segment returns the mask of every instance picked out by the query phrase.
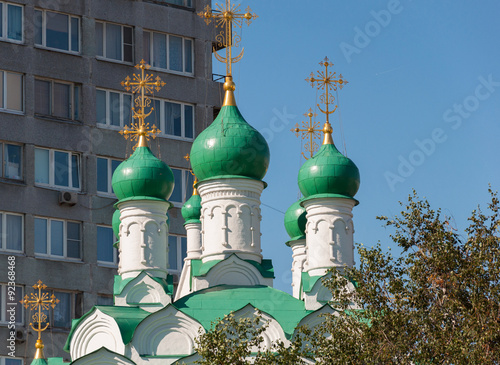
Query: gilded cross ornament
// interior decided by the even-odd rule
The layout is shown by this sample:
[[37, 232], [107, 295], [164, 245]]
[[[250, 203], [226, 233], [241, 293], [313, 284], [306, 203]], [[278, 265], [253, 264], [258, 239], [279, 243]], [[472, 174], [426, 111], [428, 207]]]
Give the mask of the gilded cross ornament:
[[329, 123], [329, 115], [335, 112], [337, 106], [335, 106], [333, 110], [330, 110], [330, 105], [333, 105], [335, 99], [330, 92], [338, 90], [336, 88], [342, 89], [344, 85], [348, 83], [341, 74], [336, 78], [336, 72], [329, 71], [329, 67], [334, 65], [329, 60], [326, 56], [322, 62], [318, 63], [326, 69], [323, 71], [317, 71], [316, 77], [312, 71], [310, 77], [305, 80], [310, 83], [312, 87], [316, 86], [318, 90], [322, 90], [324, 93], [320, 96], [321, 103], [325, 104], [325, 110], [321, 109], [320, 105], [318, 103], [318, 108], [322, 113], [326, 114], [326, 122]]
[[[194, 178], [193, 183], [193, 190], [192, 195], [199, 195], [197, 190], [196, 185], [198, 182], [197, 178], [192, 169], [191, 167], [189, 170], [189, 171]], [[190, 155], [188, 152], [183, 158], [190, 163]]]
[[[140, 70], [140, 74], [133, 74], [131, 79], [128, 75], [121, 84], [126, 90], [138, 95], [134, 100], [134, 105], [132, 109], [134, 121], [130, 127], [126, 126], [120, 132], [127, 140], [138, 141], [134, 147], [148, 147], [147, 141], [151, 138], [155, 139], [157, 134], [161, 133], [156, 125], [150, 126], [144, 120], [155, 110], [151, 105], [151, 99], [146, 95], [153, 94], [156, 89], [157, 93], [165, 84], [158, 75], [155, 77], [151, 74], [145, 72], [151, 67], [143, 60], [134, 67]], [[149, 111], [147, 112], [148, 107]]]
[[226, 51], [226, 57], [223, 57], [214, 52], [215, 57], [221, 62], [226, 64], [226, 76], [232, 76], [232, 64], [236, 63], [242, 59], [244, 53], [244, 49], [242, 49], [239, 55], [233, 58], [232, 55], [232, 47], [238, 47], [241, 38], [238, 34], [233, 34], [233, 25], [238, 26], [240, 29], [244, 20], [248, 26], [252, 21], [258, 17], [248, 6], [244, 14], [240, 9], [240, 4], [235, 5], [231, 4], [231, 0], [225, 0], [225, 6], [216, 3], [216, 9], [212, 9], [208, 4], [205, 8], [205, 11], [197, 13], [199, 16], [203, 18], [207, 25], [209, 25], [213, 18], [217, 28], [222, 28], [216, 38], [219, 47], [221, 48], [225, 47]]
[[45, 323], [47, 320], [47, 315], [43, 312], [49, 310], [49, 307], [54, 308], [59, 301], [53, 293], [50, 297], [48, 292], [41, 292], [48, 287], [40, 280], [32, 287], [39, 292], [37, 293], [33, 293], [29, 296], [26, 294], [23, 300], [20, 301], [24, 306], [26, 308], [30, 307], [31, 310], [36, 310], [36, 313], [32, 317], [33, 321], [29, 324], [34, 331], [38, 333], [38, 338], [36, 344], [36, 348], [35, 359], [44, 359], [43, 351], [44, 345], [41, 339], [41, 333], [47, 329], [50, 323]]
[[[310, 121], [302, 121], [302, 129], [297, 122], [296, 127], [290, 130], [295, 133], [298, 138], [301, 133], [301, 138], [304, 139], [309, 138], [308, 142], [305, 144], [304, 149], [310, 153], [310, 157], [313, 157], [314, 153], [318, 150], [319, 145], [316, 143], [315, 139], [320, 138], [323, 128], [320, 128], [320, 122], [314, 121], [312, 120], [318, 115], [312, 112], [314, 111], [310, 108], [308, 112], [303, 115], [308, 117]], [[303, 157], [307, 160], [309, 158], [302, 152]]]

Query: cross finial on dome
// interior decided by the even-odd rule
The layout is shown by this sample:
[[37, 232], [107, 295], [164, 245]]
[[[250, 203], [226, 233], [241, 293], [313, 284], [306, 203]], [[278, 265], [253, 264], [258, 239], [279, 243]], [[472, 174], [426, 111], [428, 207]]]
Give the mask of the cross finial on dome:
[[48, 287], [40, 280], [33, 287], [34, 289], [38, 289], [38, 293], [31, 293], [31, 296], [25, 295], [24, 299], [20, 301], [24, 306], [26, 308], [30, 307], [31, 310], [36, 310], [35, 314], [32, 316], [33, 322], [30, 323], [31, 328], [39, 334], [35, 345], [36, 349], [34, 359], [44, 359], [43, 349], [44, 345], [41, 339], [41, 333], [47, 329], [50, 323], [45, 323], [47, 320], [47, 315], [43, 312], [52, 307], [53, 310], [59, 301], [53, 293], [50, 297], [48, 292], [41, 292]]
[[[148, 147], [148, 141], [150, 137], [154, 139], [161, 132], [154, 124], [151, 128], [144, 120], [155, 110], [151, 105], [151, 100], [146, 94], [153, 94], [153, 90], [159, 91], [165, 84], [158, 75], [155, 79], [152, 74], [144, 73], [151, 67], [143, 60], [134, 67], [142, 71], [140, 74], [133, 74], [131, 79], [128, 75], [120, 84], [128, 91], [132, 91], [133, 94], [140, 93], [134, 100], [135, 107], [132, 107], [133, 114], [133, 118], [138, 120], [132, 123], [131, 127], [125, 126], [123, 130], [119, 133], [124, 135], [125, 139], [129, 139], [138, 142], [134, 147]], [[150, 108], [149, 112], [146, 112], [146, 108]]]
[[[309, 139], [304, 148], [306, 151], [310, 153], [310, 157], [313, 157], [314, 153], [318, 150], [318, 145], [315, 141], [315, 139], [320, 137], [320, 132], [324, 131], [320, 128], [320, 122], [316, 121], [312, 119], [318, 115], [310, 108], [308, 112], [303, 115], [309, 118], [308, 122], [302, 120], [302, 128], [300, 128], [298, 122], [295, 127], [290, 130], [295, 133], [298, 138], [300, 133], [302, 132], [302, 139], [310, 138]], [[309, 158], [302, 152], [303, 157], [307, 160]]]
[[335, 105], [334, 109], [330, 111], [330, 105], [333, 105], [335, 99], [331, 93], [332, 90], [337, 92], [337, 88], [342, 89], [344, 85], [348, 83], [341, 74], [336, 78], [336, 72], [331, 72], [328, 68], [334, 64], [328, 60], [327, 56], [323, 61], [318, 64], [325, 67], [325, 71], [317, 71], [317, 74], [315, 78], [314, 72], [311, 72], [310, 77], [305, 80], [310, 83], [312, 87], [316, 86], [318, 90], [322, 90], [324, 93], [320, 96], [321, 103], [325, 104], [325, 110], [322, 109], [318, 103], [319, 110], [326, 115], [326, 121], [323, 130], [325, 135], [323, 144], [333, 144], [333, 140], [331, 134], [333, 130], [329, 121], [329, 115], [334, 113], [337, 109], [337, 105]]
[[244, 14], [240, 9], [240, 4], [235, 5], [231, 4], [231, 0], [225, 0], [225, 6], [216, 3], [216, 9], [212, 9], [209, 4], [205, 7], [205, 11], [197, 13], [203, 18], [207, 25], [214, 19], [216, 28], [222, 28], [216, 37], [218, 49], [225, 48], [226, 52], [226, 57], [219, 56], [214, 46], [214, 55], [219, 62], [226, 63], [226, 76], [224, 86], [225, 96], [223, 106], [235, 106], [236, 104], [234, 95], [235, 85], [232, 79], [232, 64], [238, 62], [242, 59], [244, 52], [244, 47], [236, 57], [232, 57], [232, 48], [239, 45], [241, 38], [238, 34], [233, 33], [233, 25], [237, 26], [241, 29], [244, 19], [247, 25], [250, 25], [252, 21], [258, 17], [248, 6]]

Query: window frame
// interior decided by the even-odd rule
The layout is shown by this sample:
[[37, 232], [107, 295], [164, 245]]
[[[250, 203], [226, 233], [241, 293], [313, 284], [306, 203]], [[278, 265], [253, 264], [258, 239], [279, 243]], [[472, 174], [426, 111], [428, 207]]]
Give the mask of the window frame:
[[[0, 303], [0, 326], [4, 326], [10, 322], [4, 318], [4, 316], [7, 304], [10, 303], [10, 300], [7, 300], [7, 293], [8, 283], [0, 283], [0, 296], [2, 299]], [[25, 316], [24, 309], [20, 302], [15, 304], [20, 306], [21, 320], [19, 323], [17, 320], [18, 316], [17, 315], [18, 312], [16, 310], [16, 325], [24, 325]], [[15, 285], [16, 288], [21, 288], [21, 298], [23, 298], [25, 293], [24, 286], [20, 285]]]
[[[1, 69], [0, 71], [2, 74], [1, 78], [2, 78], [3, 90], [2, 91], [3, 95], [2, 100], [3, 107], [0, 108], [0, 112], [6, 112], [15, 114], [24, 115], [25, 111], [25, 74], [18, 72], [14, 72]], [[22, 92], [21, 101], [21, 110], [11, 109], [7, 108], [7, 97], [9, 94], [7, 79], [7, 74], [12, 74], [21, 75], [21, 94]]]
[[[25, 224], [24, 214], [5, 211], [0, 211], [1, 216], [0, 219], [1, 230], [0, 245], [0, 249], [2, 253], [24, 253], [25, 234], [24, 230]], [[7, 239], [6, 237], [7, 233], [7, 215], [16, 216], [21, 216], [21, 249], [17, 250], [7, 249]]]
[[[47, 253], [42, 253], [36, 252], [36, 243], [35, 246], [35, 251], [34, 253], [36, 258], [40, 258], [55, 259], [67, 261], [80, 262], [83, 260], [83, 223], [79, 221], [68, 220], [48, 217], [40, 216], [34, 216], [34, 219], [42, 219], [46, 221], [46, 249]], [[68, 234], [67, 223], [74, 223], [79, 224], [80, 235], [79, 254], [80, 258], [69, 257], [67, 256]], [[52, 246], [51, 233], [52, 225], [50, 224], [54, 221], [63, 222], [63, 255], [56, 255], [51, 253]]]
[[[159, 120], [161, 124], [156, 126], [162, 132], [157, 136], [184, 141], [194, 141], [195, 137], [195, 105], [193, 104], [170, 100], [166, 99], [155, 98], [151, 98], [151, 103], [154, 107], [155, 101], [160, 101]], [[165, 107], [166, 103], [179, 104], [181, 107], [181, 136], [166, 133], [165, 120]], [[185, 110], [186, 106], [192, 107], [192, 125], [193, 137], [186, 137], [186, 129]], [[155, 108], [152, 113], [158, 112]], [[151, 124], [148, 120], [145, 121]]]
[[[15, 181], [19, 182], [24, 180], [24, 163], [23, 159], [24, 155], [23, 146], [22, 144], [14, 143], [8, 143], [4, 141], [0, 141], [0, 159], [1, 157], [0, 164], [0, 178], [11, 181]], [[5, 148], [7, 145], [18, 146], [20, 147], [21, 154], [20, 158], [21, 164], [20, 169], [21, 175], [19, 179], [17, 179], [10, 177], [5, 176]]]
[[[24, 36], [25, 23], [24, 16], [24, 5], [13, 3], [2, 1], [0, 1], [0, 5], [2, 8], [2, 25], [0, 41], [4, 41], [9, 42], [20, 44], [24, 44], [25, 37]], [[13, 38], [8, 38], [8, 7], [9, 5], [21, 8], [21, 40], [11, 39]]]
[[[43, 49], [52, 50], [65, 53], [69, 53], [75, 55], [80, 55], [81, 53], [82, 34], [81, 23], [81, 17], [66, 13], [44, 9], [34, 7], [35, 17], [35, 30], [37, 26], [36, 21], [36, 12], [38, 11], [42, 13], [42, 22], [41, 26], [42, 38], [42, 44], [37, 43], [36, 36], [34, 42], [35, 47]], [[57, 48], [47, 46], [47, 13], [51, 13], [64, 15], [68, 17], [68, 50]], [[78, 51], [72, 51], [72, 33], [71, 21], [73, 18], [78, 20]]]
[[96, 156], [96, 174], [97, 182], [99, 179], [98, 160], [101, 159], [106, 160], [107, 166], [107, 178], [108, 182], [107, 191], [105, 192], [98, 190], [97, 183], [96, 186], [96, 191], [98, 195], [100, 195], [110, 197], [114, 197], [116, 196], [113, 191], [112, 188], [112, 176], [114, 171], [113, 170], [113, 161], [121, 163], [124, 161], [122, 160], [121, 160], [113, 158], [101, 156], [97, 155], [99, 156]]
[[[134, 63], [135, 56], [134, 51], [135, 51], [134, 30], [134, 26], [126, 25], [118, 23], [110, 22], [106, 21], [96, 20], [95, 23], [101, 23], [103, 28], [102, 35], [103, 55], [98, 55], [96, 49], [96, 58], [99, 60], [104, 60], [113, 62], [122, 63], [129, 65]], [[107, 35], [106, 37], [107, 29], [107, 24], [111, 24], [115, 25], [120, 26], [121, 30], [121, 60], [116, 59], [107, 57], [106, 53], [107, 47]], [[124, 28], [126, 27], [131, 29], [132, 39], [131, 47], [132, 47], [132, 61], [125, 61], [125, 45]], [[97, 43], [97, 34], [95, 34], [96, 40]]]
[[[171, 275], [176, 275], [179, 280], [183, 267], [185, 258], [187, 257], [187, 236], [174, 234], [169, 234], [168, 239], [169, 250], [168, 253], [168, 273]], [[174, 270], [170, 266], [170, 240], [171, 236], [176, 238], [176, 242], [177, 266], [178, 268]], [[184, 239], [186, 246], [186, 251], [183, 256], [182, 243], [182, 239]]]
[[[80, 112], [79, 108], [81, 104], [81, 92], [82, 88], [80, 84], [70, 82], [51, 79], [39, 77], [35, 77], [35, 90], [37, 81], [48, 82], [50, 83], [49, 102], [50, 106], [50, 110], [49, 114], [44, 114], [36, 111], [36, 104], [37, 100], [36, 91], [35, 92], [35, 96], [34, 115], [37, 117], [46, 117], [55, 119], [60, 120], [64, 120], [79, 121], [80, 117]], [[54, 115], [54, 84], [68, 85], [70, 88], [70, 98], [68, 107], [70, 116], [69, 118], [62, 117]], [[76, 94], [76, 90], [78, 90], [78, 97]]]
[[[143, 35], [143, 42], [144, 40], [144, 36], [147, 32], [149, 35], [149, 53], [148, 58], [151, 69], [175, 74], [179, 75], [188, 76], [194, 77], [195, 58], [194, 45], [195, 43], [193, 38], [167, 33], [160, 32], [151, 30], [144, 30]], [[167, 68], [153, 66], [152, 61], [154, 58], [154, 33], [159, 34], [166, 36], [165, 48], [166, 50], [166, 60]], [[170, 36], [180, 38], [182, 39], [182, 65], [183, 71], [172, 70], [170, 66]], [[185, 52], [185, 41], [187, 40], [191, 41], [191, 72], [185, 71], [186, 67]]]
[[[41, 183], [36, 181], [36, 156], [35, 159], [35, 186], [54, 188], [59, 190], [60, 189], [78, 192], [82, 190], [82, 169], [81, 156], [79, 153], [75, 153], [71, 151], [67, 151], [55, 149], [46, 148], [42, 147], [35, 147], [35, 153], [37, 149], [41, 150], [45, 150], [49, 151], [49, 183]], [[68, 157], [68, 186], [60, 185], [56, 185], [54, 181], [55, 159], [55, 152], [67, 153]], [[72, 164], [73, 162], [71, 157], [77, 156], [78, 166], [78, 188], [73, 187]]]
[[[118, 259], [119, 259], [118, 255], [118, 251], [116, 247], [114, 247], [114, 243], [117, 241], [117, 237], [115, 235], [111, 226], [101, 225], [96, 225], [96, 227], [103, 227], [101, 228], [111, 229], [112, 234], [113, 238], [112, 246], [113, 250], [113, 262], [109, 261], [105, 261], [99, 260], [98, 253], [97, 256], [97, 262], [99, 266], [112, 267], [114, 268], [118, 266]], [[98, 248], [99, 243], [97, 240], [97, 233], [96, 235], [96, 244], [97, 242], [96, 248]], [[96, 234], [97, 232], [97, 228], [96, 229]]]
[[[126, 125], [131, 125], [124, 123], [124, 95], [129, 95], [131, 99], [130, 108], [131, 106], [130, 113], [130, 123], [134, 122], [133, 121], [132, 112], [132, 108], [134, 100], [134, 94], [124, 92], [107, 89], [96, 87], [96, 109], [97, 107], [97, 91], [102, 91], [106, 92], [106, 118], [105, 116], [106, 123], [101, 123], [100, 121], [96, 120], [97, 126], [99, 127], [120, 130]], [[120, 98], [120, 126], [112, 125], [111, 122], [111, 109], [110, 94], [112, 93], [119, 94]], [[97, 119], [97, 111], [96, 113], [96, 119]]]
[[[172, 170], [180, 170], [182, 175], [181, 179], [182, 179], [181, 185], [182, 187], [181, 195], [182, 197], [181, 201], [174, 201], [169, 198], [169, 200], [175, 207], [179, 207], [181, 208], [186, 201], [190, 198], [192, 194], [188, 196], [188, 192], [193, 190], [192, 185], [190, 189], [188, 185], [189, 177], [191, 174], [191, 179], [194, 179], [194, 177], [188, 169], [175, 167], [171, 167]], [[175, 175], [174, 173], [174, 177], [175, 179]], [[175, 185], [178, 186], [178, 184]]]
[[20, 364], [23, 365], [25, 364], [24, 359], [19, 357], [1, 356], [0, 357], [0, 365], [4, 365], [6, 364], [5, 360], [16, 360], [20, 361]]
[[72, 319], [81, 317], [81, 313], [76, 312], [82, 312], [82, 307], [78, 310], [76, 307], [78, 303], [77, 296], [83, 294], [80, 292], [78, 292], [53, 288], [46, 289], [50, 296], [55, 295], [57, 299], [57, 293], [61, 293], [70, 294], [70, 304], [71, 312], [69, 315], [69, 327], [59, 327], [55, 326], [54, 321], [54, 311], [57, 307], [53, 308], [49, 308], [48, 318], [51, 328], [60, 331], [71, 331], [71, 325]]

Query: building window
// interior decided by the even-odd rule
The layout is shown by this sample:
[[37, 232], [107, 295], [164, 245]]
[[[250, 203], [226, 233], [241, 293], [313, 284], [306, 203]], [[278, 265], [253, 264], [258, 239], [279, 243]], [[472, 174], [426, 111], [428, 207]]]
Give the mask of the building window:
[[161, 135], [189, 140], [192, 140], [194, 136], [194, 109], [193, 105], [156, 99], [152, 99], [151, 104], [155, 110], [144, 120], [151, 125], [155, 125], [162, 131]]
[[77, 53], [80, 51], [80, 19], [69, 15], [43, 10], [35, 10], [35, 44], [43, 47]]
[[66, 292], [53, 290], [49, 290], [49, 296], [54, 295], [60, 301], [54, 308], [50, 308], [49, 315], [49, 321], [52, 327], [57, 328], [66, 329], [70, 330], [71, 326], [72, 318], [80, 318], [82, 314], [82, 297], [81, 293]]
[[39, 185], [44, 185], [54, 187], [62, 187], [75, 190], [80, 189], [80, 155], [69, 152], [39, 148], [35, 148], [35, 183]]
[[188, 7], [192, 7], [192, 0], [159, 0], [165, 3], [171, 4]]
[[143, 35], [144, 49], [143, 57], [145, 61], [153, 67], [170, 71], [191, 75], [193, 74], [194, 61], [193, 52], [193, 39], [156, 32], [144, 31]]
[[14, 213], [0, 212], [0, 249], [4, 251], [10, 251], [21, 252], [23, 251], [24, 231], [23, 227], [24, 225], [23, 215]]
[[175, 275], [180, 275], [183, 265], [185, 259], [187, 254], [187, 240], [185, 236], [181, 236], [169, 235], [168, 239], [169, 247], [168, 255], [169, 265], [169, 273]]
[[107, 90], [97, 89], [96, 92], [96, 111], [97, 123], [112, 127], [121, 128], [126, 125], [130, 125], [132, 117], [131, 111], [132, 95], [130, 94], [115, 92]]
[[22, 74], [4, 71], [0, 71], [0, 110], [5, 110], [12, 111], [23, 112], [23, 108], [24, 104], [23, 100], [24, 96], [23, 87], [23, 76]]
[[109, 59], [126, 62], [133, 62], [133, 28], [128, 26], [124, 26], [116, 24], [100, 22], [95, 22], [97, 56]]
[[8, 3], [0, 2], [0, 39], [3, 40], [22, 42], [23, 40], [23, 7], [18, 5]]
[[193, 191], [193, 187], [194, 179], [192, 174], [187, 170], [172, 168], [175, 180], [175, 184], [174, 189], [169, 201], [173, 203], [180, 203], [178, 204], [174, 204], [179, 206], [191, 197]]
[[97, 305], [104, 306], [113, 306], [114, 304], [113, 296], [109, 295], [102, 294], [98, 294], [97, 297]]
[[4, 143], [0, 142], [0, 166], [1, 170], [0, 173], [0, 177], [17, 180], [22, 180], [22, 147], [19, 145]]
[[19, 358], [9, 357], [0, 357], [0, 365], [24, 365], [24, 360]]
[[51, 80], [35, 79], [35, 113], [39, 115], [49, 116], [59, 118], [77, 120], [79, 119], [79, 110], [80, 86], [70, 83], [57, 82]]
[[6, 311], [11, 307], [15, 307], [15, 323], [21, 324], [24, 323], [24, 312], [22, 304], [20, 302], [23, 298], [23, 287], [19, 286], [15, 286], [15, 291], [14, 296], [10, 293], [6, 284], [0, 284], [0, 305], [1, 309], [0, 322], [4, 324], [10, 322], [11, 318], [11, 313]]
[[39, 255], [54, 257], [58, 258], [77, 259], [81, 259], [81, 223], [69, 221], [37, 217], [35, 220], [35, 253]]
[[116, 240], [113, 231], [111, 227], [101, 226], [97, 226], [97, 259], [99, 263], [102, 263], [116, 265], [117, 263], [117, 250], [113, 245]]
[[115, 170], [121, 162], [120, 160], [110, 159], [111, 158], [97, 157], [97, 191], [102, 193], [109, 194], [114, 194], [111, 184], [113, 174]]

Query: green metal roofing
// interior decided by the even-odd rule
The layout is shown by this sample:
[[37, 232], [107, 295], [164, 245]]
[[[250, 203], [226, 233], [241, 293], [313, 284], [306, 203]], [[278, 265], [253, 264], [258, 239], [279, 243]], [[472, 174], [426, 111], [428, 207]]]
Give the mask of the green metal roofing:
[[47, 359], [48, 363], [48, 365], [58, 365], [69, 364], [64, 362], [62, 357], [52, 357]]
[[201, 197], [198, 195], [193, 195], [186, 201], [181, 210], [181, 213], [185, 221], [185, 224], [194, 223], [201, 223], [200, 219], [201, 213]]
[[299, 170], [298, 183], [300, 190], [304, 196], [306, 198], [319, 194], [337, 194], [342, 197], [353, 198], [359, 189], [360, 181], [359, 170], [351, 160], [340, 153], [333, 144], [327, 144], [322, 146], [316, 155], [305, 162]]
[[113, 318], [116, 322], [119, 328], [124, 344], [128, 344], [132, 338], [134, 332], [139, 323], [151, 313], [136, 307], [102, 306], [94, 306], [90, 311], [80, 318], [72, 321], [72, 326], [70, 334], [69, 334], [65, 345], [64, 350], [69, 352], [71, 339], [74, 332], [80, 323], [96, 310], [99, 310], [103, 313]]
[[301, 199], [291, 205], [288, 209], [285, 214], [284, 220], [285, 228], [292, 241], [306, 238], [305, 237], [305, 230], [307, 221], [306, 216], [306, 210], [300, 205]]
[[182, 298], [173, 303], [176, 308], [200, 322], [205, 329], [209, 331], [212, 322], [233, 311], [237, 311], [249, 304], [263, 312], [268, 314], [274, 318], [282, 327], [288, 339], [290, 338], [301, 319], [312, 312], [305, 309], [305, 305], [303, 301], [299, 300], [284, 292], [267, 286], [253, 286], [245, 287], [237, 286], [221, 285], [196, 292]]
[[174, 186], [174, 176], [172, 170], [165, 163], [154, 156], [149, 147], [138, 147], [130, 158], [120, 164], [116, 169], [112, 178], [112, 186], [116, 195], [119, 200], [141, 197], [152, 198], [167, 200], [172, 193]]
[[31, 365], [48, 365], [47, 360], [43, 359], [34, 359], [31, 363]]
[[301, 284], [303, 291], [307, 293], [311, 291], [317, 281], [324, 277], [326, 275], [320, 276], [311, 276], [306, 272], [302, 272], [301, 275]]
[[231, 175], [247, 177], [255, 179], [262, 180], [266, 173], [270, 159], [269, 147], [263, 136], [254, 128], [246, 122], [236, 106], [223, 106], [214, 122], [197, 137], [193, 144], [190, 155], [190, 159], [193, 171], [197, 178], [201, 181], [217, 176], [224, 177]]
[[239, 259], [248, 263], [255, 267], [261, 273], [262, 277], [267, 278], [274, 278], [274, 269], [272, 264], [272, 260], [268, 259], [263, 259], [261, 263], [259, 263], [253, 260], [243, 260], [239, 258], [237, 254], [233, 254], [227, 258], [223, 260], [214, 260], [203, 263], [201, 259], [195, 259], [191, 260], [191, 271], [193, 277], [206, 276], [210, 270], [220, 263], [229, 259], [230, 257], [235, 256]]

